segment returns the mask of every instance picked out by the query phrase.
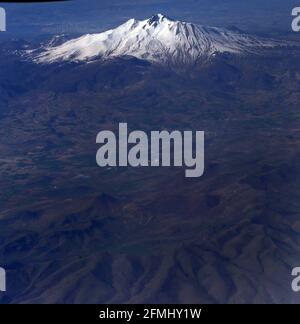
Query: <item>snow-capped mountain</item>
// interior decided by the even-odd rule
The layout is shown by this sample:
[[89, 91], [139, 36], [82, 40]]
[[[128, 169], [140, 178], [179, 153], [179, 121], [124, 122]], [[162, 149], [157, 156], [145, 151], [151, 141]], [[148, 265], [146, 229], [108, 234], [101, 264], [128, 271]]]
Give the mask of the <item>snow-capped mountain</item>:
[[124, 56], [130, 56], [154, 62], [164, 63], [168, 62], [179, 63], [188, 63], [195, 62], [201, 59], [210, 57], [218, 53], [222, 53], [226, 52], [240, 54], [257, 52], [259, 49], [273, 47], [279, 44], [271, 40], [267, 40], [261, 39], [247, 35], [235, 30], [201, 26], [186, 22], [175, 21], [161, 14], [157, 14], [149, 19], [141, 21], [132, 19], [114, 29], [98, 34], [88, 34], [76, 39], [71, 40], [57, 46], [46, 45], [38, 54], [33, 51], [35, 61], [41, 63], [50, 63], [62, 61], [89, 61], [100, 58], [105, 59]]

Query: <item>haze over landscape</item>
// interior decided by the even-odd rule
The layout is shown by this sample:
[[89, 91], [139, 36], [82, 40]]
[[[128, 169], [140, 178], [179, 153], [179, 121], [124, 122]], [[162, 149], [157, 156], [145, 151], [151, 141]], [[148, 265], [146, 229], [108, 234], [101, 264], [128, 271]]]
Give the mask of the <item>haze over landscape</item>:
[[190, 22], [201, 25], [220, 27], [236, 26], [243, 30], [253, 32], [290, 33], [290, 23], [291, 9], [299, 5], [298, 0], [267, 0], [263, 1], [257, 0], [250, 1], [230, 0], [187, 0], [183, 2], [178, 0], [89, 0], [75, 0], [48, 4], [1, 4], [7, 11], [9, 15], [9, 32], [14, 35], [34, 35], [50, 33], [76, 33], [80, 34], [100, 32], [112, 28], [133, 17], [140, 20], [160, 12], [176, 19]]

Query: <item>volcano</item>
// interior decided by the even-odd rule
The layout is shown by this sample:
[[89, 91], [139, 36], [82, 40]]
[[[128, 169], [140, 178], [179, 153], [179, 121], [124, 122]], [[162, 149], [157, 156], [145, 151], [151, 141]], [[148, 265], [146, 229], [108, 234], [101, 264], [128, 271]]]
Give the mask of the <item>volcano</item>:
[[282, 45], [279, 41], [264, 39], [245, 34], [236, 29], [225, 29], [213, 27], [205, 27], [186, 22], [172, 20], [166, 16], [161, 14], [157, 14], [148, 19], [140, 21], [141, 20], [131, 19], [118, 27], [99, 34], [88, 34], [75, 39], [70, 40], [56, 47], [51, 43], [41, 48], [38, 52], [34, 52], [34, 60], [39, 63], [51, 63], [64, 61], [87, 62], [99, 59], [108, 59], [117, 57], [130, 56], [145, 60], [152, 62], [161, 63], [189, 64], [209, 58], [221, 53], [245, 54], [256, 53], [261, 49], [272, 48]]

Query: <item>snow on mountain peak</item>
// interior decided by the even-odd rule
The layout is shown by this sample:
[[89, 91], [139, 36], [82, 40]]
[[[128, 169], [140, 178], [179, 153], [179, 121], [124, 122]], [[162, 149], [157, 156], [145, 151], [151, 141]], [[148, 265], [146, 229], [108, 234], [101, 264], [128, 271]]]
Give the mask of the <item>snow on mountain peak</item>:
[[160, 14], [153, 15], [152, 17], [148, 19], [148, 22], [151, 26], [151, 24], [160, 23], [164, 20], [169, 21], [174, 21], [168, 17], [164, 15], [159, 13]]
[[97, 59], [107, 59], [115, 57], [127, 56], [131, 56], [153, 62], [183, 64], [193, 63], [204, 58], [208, 58], [212, 56], [216, 53], [222, 53], [226, 52], [239, 54], [253, 52], [262, 47], [274, 47], [274, 41], [261, 40], [233, 30], [200, 26], [190, 23], [173, 20], [162, 14], [157, 14], [143, 21], [131, 19], [118, 27], [99, 34], [88, 34], [78, 38], [66, 42], [57, 46], [47, 46], [43, 48], [39, 54], [35, 55], [34, 60], [39, 63], [50, 63], [62, 61], [89, 61]]

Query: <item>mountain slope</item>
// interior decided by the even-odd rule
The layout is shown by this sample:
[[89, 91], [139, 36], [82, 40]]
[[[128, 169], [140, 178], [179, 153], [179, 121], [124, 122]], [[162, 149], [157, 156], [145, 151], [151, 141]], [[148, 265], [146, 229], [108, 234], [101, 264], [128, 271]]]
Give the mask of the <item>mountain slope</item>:
[[104, 59], [123, 56], [133, 56], [137, 58], [155, 62], [164, 63], [168, 62], [185, 64], [189, 63], [193, 63], [204, 58], [208, 58], [217, 53], [233, 53], [240, 54], [257, 52], [258, 49], [273, 47], [280, 45], [277, 41], [259, 39], [233, 30], [199, 26], [191, 23], [172, 20], [162, 14], [158, 14], [148, 19], [142, 21], [131, 19], [117, 28], [98, 34], [89, 34], [73, 40], [68, 41], [58, 46], [47, 45], [42, 51], [35, 55], [35, 60], [40, 63], [50, 63], [62, 61], [89, 61], [100, 57]]

